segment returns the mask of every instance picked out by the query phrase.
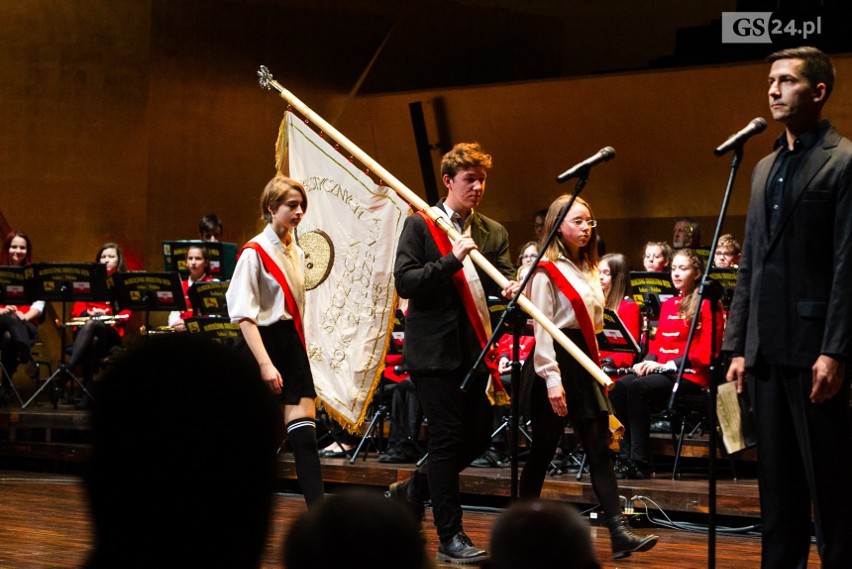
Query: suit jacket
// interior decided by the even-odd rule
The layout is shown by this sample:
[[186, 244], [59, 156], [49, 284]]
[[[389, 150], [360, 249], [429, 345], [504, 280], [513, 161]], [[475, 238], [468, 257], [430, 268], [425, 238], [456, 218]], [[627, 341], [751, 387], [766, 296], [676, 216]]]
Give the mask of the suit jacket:
[[777, 229], [773, 236], [768, 234], [765, 196], [768, 176], [780, 149], [761, 160], [754, 169], [743, 252], [723, 344], [723, 350], [745, 355], [747, 367], [753, 367], [759, 352], [771, 365], [808, 369], [821, 353], [846, 358], [850, 350], [850, 328], [852, 324], [852, 144], [825, 120], [819, 126], [819, 137], [814, 147], [804, 156], [793, 178], [787, 182]]
[[[451, 279], [455, 272], [463, 270], [463, 264], [451, 253], [442, 256], [425, 222], [420, 215], [411, 215], [405, 222], [398, 245], [394, 276], [396, 289], [401, 297], [409, 299], [403, 355], [403, 361], [409, 371], [448, 371], [472, 364], [482, 349]], [[471, 223], [471, 235], [480, 253], [504, 275], [511, 280], [515, 274], [508, 246], [508, 233], [501, 224], [474, 211]], [[500, 296], [500, 287], [477, 267], [486, 296]]]

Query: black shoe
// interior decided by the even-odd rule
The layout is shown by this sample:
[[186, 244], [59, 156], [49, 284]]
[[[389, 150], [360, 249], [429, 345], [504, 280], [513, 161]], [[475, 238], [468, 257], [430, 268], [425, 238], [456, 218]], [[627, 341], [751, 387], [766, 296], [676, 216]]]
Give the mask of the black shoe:
[[640, 536], [635, 533], [623, 517], [620, 515], [607, 520], [606, 524], [610, 532], [613, 555], [613, 559], [620, 559], [628, 557], [635, 552], [641, 552], [649, 550], [655, 546], [659, 538], [657, 535]]
[[489, 557], [486, 551], [475, 546], [464, 532], [459, 532], [449, 540], [440, 542], [436, 558], [437, 562], [460, 564], [477, 564], [487, 560]]
[[630, 478], [630, 461], [619, 457], [613, 461], [613, 468], [617, 479], [621, 480]]
[[651, 466], [647, 463], [641, 461], [625, 460], [621, 460], [619, 466], [615, 467], [616, 478], [621, 480], [628, 479], [646, 479], [651, 478], [652, 473]]
[[348, 449], [344, 446], [338, 444], [328, 445], [333, 446], [340, 450], [334, 450], [331, 448], [327, 448], [319, 450], [319, 456], [322, 458], [348, 458], [354, 447]]
[[403, 504], [415, 517], [419, 524], [425, 519], [425, 505], [423, 501], [412, 496], [410, 490], [410, 479], [393, 483], [384, 494], [386, 498], [397, 500]]
[[650, 433], [672, 433], [671, 422], [667, 420], [660, 420], [652, 423], [650, 429]]
[[418, 457], [409, 446], [403, 443], [396, 443], [389, 448], [386, 452], [379, 456], [378, 462], [385, 463], [412, 463], [417, 462]]
[[21, 363], [28, 363], [31, 359], [30, 346], [28, 342], [20, 341], [16, 342], [16, 346], [18, 353], [18, 358]]
[[548, 474], [552, 476], [557, 476], [563, 474], [575, 474], [579, 472], [582, 457], [577, 458], [571, 453], [560, 452], [555, 454], [548, 467]]
[[344, 458], [349, 457], [348, 451], [343, 450], [339, 451], [335, 451], [324, 449], [318, 452], [321, 458]]
[[500, 468], [505, 468], [510, 465], [507, 459], [501, 456], [496, 449], [490, 447], [478, 458], [471, 462], [471, 466], [481, 468], [487, 467]]
[[639, 479], [647, 479], [651, 477], [652, 470], [650, 464], [640, 461], [630, 461], [630, 478]]

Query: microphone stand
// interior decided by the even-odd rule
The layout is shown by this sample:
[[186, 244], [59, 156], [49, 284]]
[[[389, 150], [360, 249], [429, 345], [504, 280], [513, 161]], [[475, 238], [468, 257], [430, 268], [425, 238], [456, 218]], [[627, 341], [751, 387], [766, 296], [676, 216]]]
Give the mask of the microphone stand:
[[[717, 487], [716, 470], [716, 456], [718, 440], [717, 433], [716, 401], [718, 392], [718, 383], [722, 369], [721, 358], [716, 355], [716, 334], [717, 302], [711, 299], [711, 312], [713, 325], [711, 332], [711, 355], [710, 406], [708, 417], [709, 442], [708, 519], [708, 569], [713, 569], [715, 565]], [[715, 253], [727, 210], [736, 174], [741, 161], [743, 150], [742, 141], [734, 149], [729, 177], [709, 252], [708, 265], [703, 272], [699, 287], [699, 301], [690, 326], [683, 358], [680, 363], [667, 408], [667, 414], [671, 414], [687, 363], [689, 351], [700, 316], [702, 303], [709, 294], [708, 285], [710, 268], [715, 258]]]
[[490, 348], [500, 338], [500, 333], [506, 321], [511, 317], [513, 324], [513, 359], [511, 367], [511, 379], [512, 391], [510, 403], [510, 417], [509, 438], [511, 473], [510, 495], [512, 499], [518, 498], [518, 445], [519, 413], [520, 375], [521, 365], [519, 361], [519, 343], [520, 331], [526, 320], [525, 316], [517, 304], [518, 299], [522, 294], [547, 248], [554, 238], [577, 197], [588, 182], [588, 167], [580, 174], [571, 198], [559, 215], [550, 232], [541, 245], [537, 255], [521, 282], [518, 291], [505, 307], [490, 337], [460, 385], [460, 389], [466, 392], [469, 388], [469, 384], [480, 367]]

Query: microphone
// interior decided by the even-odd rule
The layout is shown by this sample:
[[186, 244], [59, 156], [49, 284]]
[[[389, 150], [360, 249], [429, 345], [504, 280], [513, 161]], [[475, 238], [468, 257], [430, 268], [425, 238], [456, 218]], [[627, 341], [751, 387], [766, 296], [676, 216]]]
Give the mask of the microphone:
[[564, 172], [557, 177], [557, 183], [562, 183], [568, 180], [587, 173], [590, 168], [601, 162], [605, 162], [611, 160], [615, 155], [615, 150], [609, 146], [602, 149], [595, 155], [577, 164]]
[[767, 123], [765, 119], [759, 117], [754, 119], [744, 128], [738, 132], [732, 135], [721, 145], [715, 149], [714, 154], [720, 156], [737, 147], [742, 145], [751, 137], [762, 132], [767, 127]]

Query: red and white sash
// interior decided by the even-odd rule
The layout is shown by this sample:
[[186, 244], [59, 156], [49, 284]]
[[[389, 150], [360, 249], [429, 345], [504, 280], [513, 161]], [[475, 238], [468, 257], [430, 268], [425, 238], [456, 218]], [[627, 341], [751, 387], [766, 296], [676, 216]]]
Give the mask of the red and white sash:
[[249, 241], [243, 247], [240, 252], [248, 248], [252, 249], [257, 252], [265, 269], [278, 283], [282, 289], [285, 299], [285, 303], [287, 310], [291, 315], [296, 329], [303, 346], [306, 346], [304, 332], [300, 310], [285, 275], [281, 269], [271, 256], [266, 252], [260, 244], [254, 241]]
[[589, 356], [596, 365], [600, 366], [598, 345], [593, 324], [585, 303], [579, 293], [558, 268], [555, 264], [549, 261], [543, 260], [536, 267], [545, 270], [552, 281], [557, 287], [567, 298], [571, 304], [589, 351]]
[[[478, 296], [473, 293], [463, 269], [452, 274], [452, 282], [461, 299], [468, 317], [473, 327], [481, 347], [485, 346], [492, 333], [491, 324], [485, 297], [480, 284]], [[489, 369], [491, 377], [488, 390], [488, 395], [494, 405], [508, 405], [509, 398], [497, 372], [497, 353], [496, 344], [492, 343], [488, 354], [484, 360]], [[423, 218], [441, 254], [446, 255], [452, 252], [452, 245], [446, 233], [442, 230], [422, 211], [416, 212]]]

